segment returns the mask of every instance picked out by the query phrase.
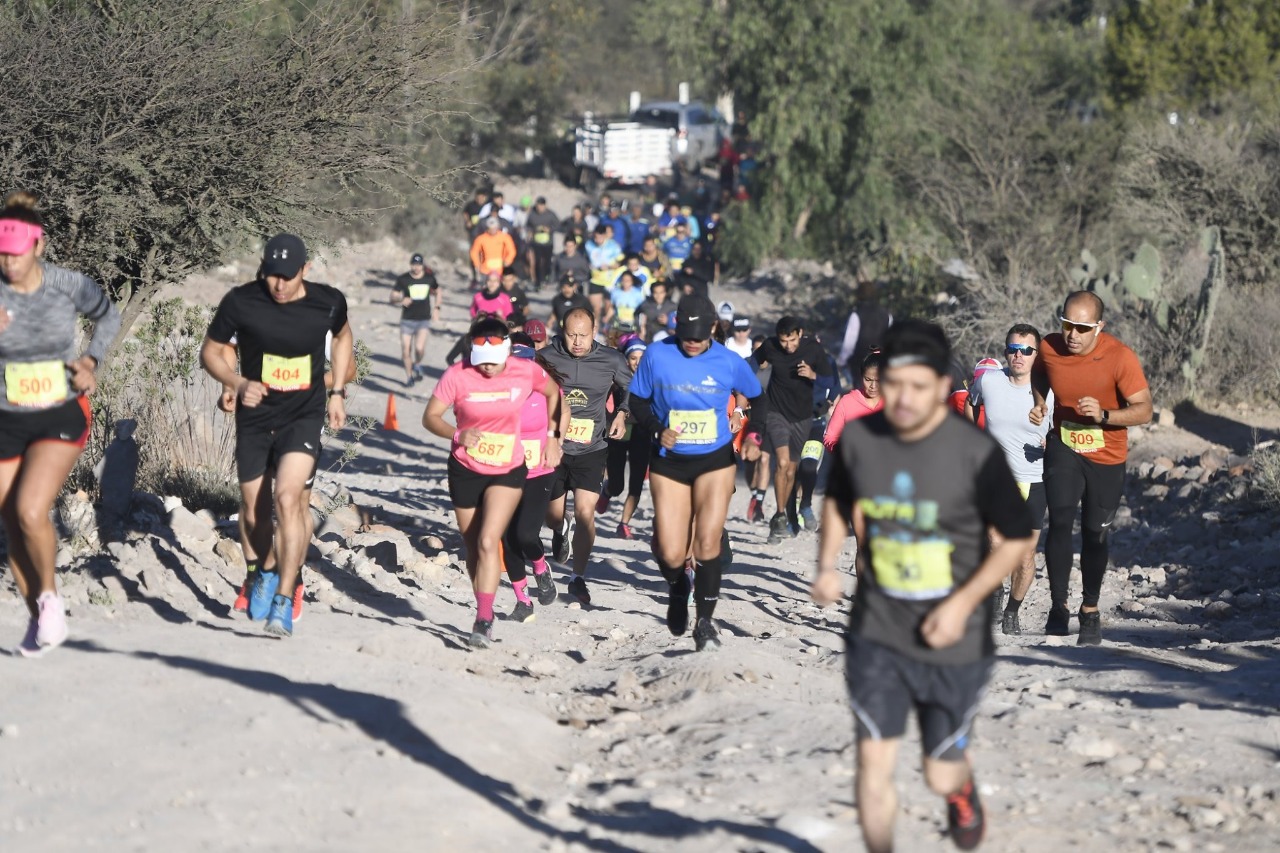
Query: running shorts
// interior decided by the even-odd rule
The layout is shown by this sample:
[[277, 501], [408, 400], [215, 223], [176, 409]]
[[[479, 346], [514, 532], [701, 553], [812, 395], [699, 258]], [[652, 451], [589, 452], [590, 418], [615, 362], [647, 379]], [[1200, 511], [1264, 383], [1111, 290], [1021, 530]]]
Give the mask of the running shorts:
[[450, 455], [447, 468], [449, 493], [455, 508], [470, 509], [478, 507], [481, 503], [485, 491], [491, 486], [508, 487], [523, 490], [527, 476], [527, 469], [523, 463], [508, 472], [492, 475], [474, 472], [467, 468]]
[[50, 441], [68, 443], [82, 450], [87, 443], [91, 421], [91, 412], [88, 397], [78, 396], [49, 408], [23, 412], [0, 410], [0, 460], [9, 460], [22, 456], [30, 445], [39, 442]]
[[852, 636], [847, 639], [846, 675], [859, 740], [880, 740], [900, 738], [905, 734], [908, 714], [914, 706], [925, 755], [936, 760], [963, 761], [974, 721], [994, 661], [990, 658], [967, 664], [952, 665], [932, 664], [916, 660], [875, 642]]
[[778, 448], [788, 447], [792, 461], [798, 463], [804, 446], [811, 431], [812, 417], [796, 422], [789, 421], [781, 414], [771, 409], [765, 414], [764, 431], [764, 451], [776, 454]]
[[609, 292], [609, 288], [603, 285], [591, 283], [588, 289], [588, 295], [599, 295], [606, 296]]
[[599, 494], [603, 485], [604, 475], [608, 454], [608, 447], [576, 455], [563, 454], [561, 462], [554, 475], [555, 481], [552, 487], [551, 497], [553, 501], [572, 491], [581, 489], [591, 493]]
[[659, 457], [656, 447], [650, 459], [650, 474], [664, 477], [691, 487], [698, 477], [703, 474], [729, 467], [736, 467], [736, 457], [731, 444], [727, 444], [707, 454], [671, 454]]
[[432, 321], [428, 319], [426, 320], [402, 320], [400, 322], [400, 333], [402, 336], [411, 337], [420, 331], [430, 331], [432, 327]]
[[1032, 518], [1034, 531], [1038, 533], [1043, 527], [1047, 511], [1047, 500], [1044, 482], [1028, 483], [1018, 483], [1020, 490], [1026, 488], [1025, 499]]
[[1081, 524], [1084, 529], [1097, 533], [1107, 530], [1114, 519], [1123, 497], [1126, 463], [1100, 464], [1068, 448], [1056, 434], [1050, 434], [1047, 442], [1044, 466], [1044, 481], [1048, 510], [1051, 516], [1067, 513], [1074, 517], [1077, 507], [1081, 507]]
[[263, 476], [270, 470], [274, 470], [283, 456], [289, 453], [302, 453], [313, 457], [312, 471], [306, 483], [307, 488], [312, 487], [321, 447], [321, 435], [324, 417], [312, 417], [294, 421], [276, 430], [237, 430], [235, 451], [238, 477], [241, 483], [250, 482]]

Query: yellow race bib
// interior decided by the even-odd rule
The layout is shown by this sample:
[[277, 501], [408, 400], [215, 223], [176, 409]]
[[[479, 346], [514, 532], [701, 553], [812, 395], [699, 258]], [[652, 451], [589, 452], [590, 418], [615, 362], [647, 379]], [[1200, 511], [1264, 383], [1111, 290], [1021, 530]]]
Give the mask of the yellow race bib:
[[513, 459], [516, 437], [513, 435], [482, 432], [477, 446], [466, 448], [467, 454], [482, 464], [497, 466], [503, 466], [509, 464]]
[[524, 455], [524, 463], [527, 468], [532, 469], [538, 467], [542, 459], [541, 444], [538, 440], [525, 439], [521, 441]]
[[590, 444], [594, 436], [594, 421], [589, 418], [571, 418], [570, 425], [564, 440], [582, 444]]
[[535, 243], [544, 245], [551, 243], [552, 235], [547, 232], [539, 231], [534, 233], [533, 238]]
[[1022, 482], [1018, 482], [1017, 486], [1024, 501], [1029, 499], [1030, 483]]
[[629, 326], [634, 324], [636, 308], [627, 306], [618, 306], [616, 311], [618, 322]]
[[807, 440], [802, 448], [801, 460], [821, 460], [824, 452], [824, 444], [819, 440]]
[[1084, 454], [1097, 452], [1105, 447], [1105, 432], [1099, 425], [1086, 425], [1070, 422], [1063, 422], [1060, 429], [1060, 438], [1066, 446], [1078, 453]]
[[311, 387], [311, 363], [309, 355], [290, 358], [264, 353], [262, 364], [262, 381], [269, 389], [277, 391], [291, 391], [306, 390]]
[[415, 301], [422, 301], [428, 299], [430, 292], [430, 285], [426, 284], [411, 284], [408, 289], [408, 296]]
[[712, 444], [718, 439], [716, 411], [712, 409], [704, 410], [671, 410], [669, 414], [669, 426], [678, 432], [677, 444], [698, 445]]
[[889, 537], [874, 537], [871, 542], [871, 562], [877, 585], [889, 597], [907, 600], [928, 600], [942, 598], [950, 593], [954, 585], [950, 556], [954, 546], [944, 539], [927, 539], [923, 541], [903, 541]]
[[669, 262], [672, 268], [677, 271], [682, 269], [685, 259], [677, 258], [670, 258]]
[[25, 407], [48, 407], [64, 401], [68, 395], [68, 388], [65, 365], [60, 361], [44, 361], [29, 363], [10, 363], [5, 366], [5, 378], [8, 401], [13, 405]]

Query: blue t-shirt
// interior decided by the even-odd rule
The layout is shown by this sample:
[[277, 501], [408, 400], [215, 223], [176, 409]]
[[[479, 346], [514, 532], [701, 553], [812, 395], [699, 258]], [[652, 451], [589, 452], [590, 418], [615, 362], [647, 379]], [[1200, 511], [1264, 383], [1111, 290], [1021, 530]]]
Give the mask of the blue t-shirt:
[[[682, 431], [674, 452], [680, 455], [704, 455], [723, 448], [733, 440], [729, 425], [729, 401], [734, 390], [750, 398], [761, 395], [761, 387], [754, 373], [746, 361], [717, 342], [712, 342], [709, 349], [696, 357], [686, 356], [673, 336], [650, 346], [643, 356], [629, 387], [632, 396], [651, 399], [653, 413], [663, 424]], [[659, 448], [659, 456], [668, 456], [673, 452]]]
[[619, 325], [633, 329], [637, 326], [636, 316], [637, 310], [646, 298], [640, 287], [634, 287], [629, 290], [624, 290], [620, 286], [616, 286], [611, 289], [609, 297], [614, 308], [616, 320]]
[[689, 237], [682, 238], [672, 237], [664, 242], [663, 250], [667, 255], [673, 269], [680, 269], [691, 254], [694, 241]]

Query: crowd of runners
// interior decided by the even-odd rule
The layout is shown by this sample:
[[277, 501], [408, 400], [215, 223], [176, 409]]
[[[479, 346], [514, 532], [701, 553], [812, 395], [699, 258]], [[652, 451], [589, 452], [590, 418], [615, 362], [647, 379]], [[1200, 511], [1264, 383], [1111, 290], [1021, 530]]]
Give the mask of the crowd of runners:
[[[1104, 304], [1091, 292], [1067, 295], [1052, 334], [1014, 317], [998, 361], [962, 384], [942, 329], [917, 319], [894, 320], [864, 286], [836, 359], [798, 317], [782, 316], [765, 335], [729, 304], [710, 301], [718, 217], [678, 198], [621, 208], [607, 197], [562, 219], [540, 199], [509, 206], [500, 193], [478, 193], [464, 214], [475, 275], [468, 330], [454, 348], [421, 416], [425, 430], [449, 443], [448, 488], [477, 605], [468, 643], [480, 649], [493, 643], [496, 601], [505, 572], [516, 599], [507, 622], [534, 619], [528, 568], [540, 607], [556, 602], [558, 568], [571, 598], [590, 606], [589, 571], [599, 515], [622, 498], [616, 536], [639, 539], [633, 521], [647, 484], [651, 505], [650, 551], [668, 588], [664, 623], [674, 637], [690, 633], [699, 653], [721, 647], [715, 616], [722, 578], [733, 566], [726, 524], [739, 476], [750, 490], [746, 520], [763, 523], [770, 482], [774, 505], [766, 541], [775, 546], [805, 530], [819, 532], [813, 598], [824, 605], [843, 597], [846, 572], [857, 576], [849, 631], [848, 682], [858, 731], [858, 813], [868, 850], [891, 850], [896, 798], [891, 777], [911, 709], [919, 719], [927, 783], [947, 801], [952, 838], [966, 850], [981, 841], [985, 821], [968, 761], [968, 736], [994, 657], [993, 622], [1009, 635], [1021, 632], [1020, 607], [1035, 576], [1034, 549], [1044, 518], [1051, 603], [1045, 633], [1068, 634], [1073, 524], [1082, 520], [1080, 644], [1101, 643], [1100, 588], [1108, 560], [1108, 534], [1123, 492], [1128, 427], [1149, 421], [1152, 399], [1136, 355], [1105, 330]], [[241, 541], [248, 571], [234, 606], [275, 636], [290, 636], [304, 605], [302, 566], [312, 529], [309, 501], [324, 429], [342, 430], [355, 356], [346, 300], [338, 289], [308, 280], [310, 261], [302, 239], [282, 233], [267, 241], [256, 278], [226, 293], [207, 330], [200, 363], [224, 388], [219, 406], [235, 417]], [[33, 197], [15, 192], [0, 211], [0, 502], [11, 568], [31, 617], [17, 651], [36, 657], [67, 638], [64, 604], [56, 591], [51, 507], [86, 442], [96, 371], [121, 322], [110, 300], [92, 279], [42, 261], [47, 236]], [[390, 292], [400, 311], [405, 384], [422, 381], [427, 338], [442, 312], [441, 283], [417, 253]], [[535, 316], [521, 279], [537, 289], [553, 278], [558, 290], [545, 317]], [[837, 565], [849, 535], [858, 542], [856, 567]], [[79, 353], [76, 334], [81, 317], [94, 324], [87, 347]], [[819, 519], [811, 500], [825, 490]]]

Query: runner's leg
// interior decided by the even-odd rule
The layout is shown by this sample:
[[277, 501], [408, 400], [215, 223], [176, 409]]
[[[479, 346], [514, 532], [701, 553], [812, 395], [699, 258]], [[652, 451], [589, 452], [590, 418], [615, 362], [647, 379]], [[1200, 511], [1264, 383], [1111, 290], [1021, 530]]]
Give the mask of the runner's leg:
[[500, 582], [502, 563], [500, 553], [500, 545], [504, 533], [510, 524], [521, 496], [521, 490], [508, 486], [490, 485], [483, 493], [478, 528], [476, 532], [477, 560], [475, 587], [478, 602], [481, 595], [488, 596], [490, 610]]
[[430, 330], [426, 327], [416, 330], [413, 340], [413, 369], [422, 363], [425, 356], [425, 352]]
[[893, 831], [898, 803], [894, 774], [900, 740], [896, 738], [880, 740], [865, 738], [858, 741], [856, 790], [859, 822], [868, 853], [890, 853], [893, 849]]
[[654, 530], [652, 540], [652, 549], [664, 578], [673, 585], [683, 576], [683, 565], [691, 547], [690, 534], [693, 511], [693, 487], [655, 473], [650, 474], [650, 483], [654, 507]]
[[599, 499], [599, 492], [594, 492], [583, 489], [574, 489], [574, 520], [572, 564], [574, 575], [583, 576], [596, 538], [595, 517], [596, 505]]
[[32, 601], [45, 592], [56, 593], [55, 564], [57, 542], [56, 533], [49, 514], [54, 502], [81, 453], [79, 445], [58, 441], [42, 441], [31, 444], [24, 454], [17, 481], [13, 488], [12, 501], [28, 563], [28, 591]]
[[737, 469], [730, 466], [702, 474], [695, 481], [692, 488], [692, 502], [694, 517], [693, 545], [696, 562], [694, 586], [698, 619], [712, 619], [720, 592], [723, 559], [722, 550], [723, 533]]
[[400, 337], [402, 354], [402, 364], [405, 370], [407, 383], [413, 379], [413, 368], [414, 364], [413, 355], [413, 335], [409, 334], [401, 333]]
[[308, 481], [313, 477], [316, 467], [316, 458], [306, 453], [288, 452], [282, 455], [277, 465], [274, 480], [274, 501], [277, 526], [275, 539], [279, 585], [277, 594], [292, 598], [308, 543], [309, 524], [307, 517], [311, 511], [304, 498]]
[[38, 617], [38, 609], [35, 603], [38, 592], [38, 573], [31, 561], [26, 549], [17, 512], [15, 485], [20, 475], [23, 458], [19, 456], [0, 462], [0, 516], [2, 516], [6, 537], [9, 564], [19, 593], [26, 603], [32, 619]]

